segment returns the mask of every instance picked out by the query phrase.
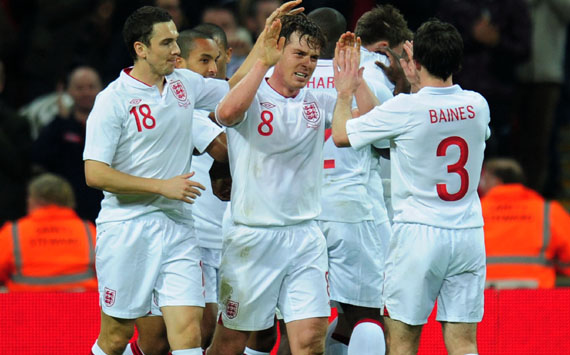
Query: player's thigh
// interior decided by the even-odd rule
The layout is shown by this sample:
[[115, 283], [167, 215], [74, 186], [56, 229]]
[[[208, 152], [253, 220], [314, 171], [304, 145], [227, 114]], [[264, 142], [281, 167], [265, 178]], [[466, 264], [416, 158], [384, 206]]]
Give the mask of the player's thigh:
[[441, 237], [440, 229], [429, 226], [417, 224], [396, 224], [394, 226], [394, 233], [391, 240], [385, 267], [385, 276], [383, 294], [383, 300], [390, 317], [410, 325], [416, 325], [425, 324], [433, 308], [441, 286], [446, 274], [451, 252], [449, 243]]
[[100, 302], [103, 311], [110, 316], [127, 319], [134, 319], [146, 315], [150, 309], [152, 292], [158, 276], [162, 259], [162, 239], [169, 229], [170, 223], [166, 217], [156, 213], [126, 221], [105, 223], [98, 225], [97, 232], [96, 255], [96, 266], [99, 286]]
[[468, 229], [448, 230], [444, 232], [449, 234], [446, 238], [450, 241], [452, 253], [447, 272], [441, 287], [438, 303], [437, 320], [442, 321], [468, 323], [476, 323], [482, 320], [484, 309], [484, 289], [486, 273], [486, 259], [484, 243], [484, 234], [482, 228], [472, 228]]
[[248, 331], [241, 331], [227, 328], [222, 323], [218, 323], [215, 330], [211, 346], [208, 349], [208, 354], [218, 355], [233, 354], [241, 354], [244, 350], [250, 334]]
[[137, 341], [140, 348], [144, 353], [149, 355], [156, 354], [167, 354], [169, 351], [169, 346], [167, 337], [166, 326], [162, 317], [160, 316], [146, 316], [137, 319], [135, 323], [138, 334], [138, 339]]
[[441, 322], [444, 340], [448, 354], [453, 355], [473, 354], [477, 353], [477, 323], [461, 323]]
[[371, 221], [364, 221], [357, 223], [347, 223], [320, 221], [319, 224], [326, 237], [329, 263], [329, 276], [331, 300], [363, 307], [374, 308], [380, 308], [383, 304], [381, 299], [384, 269], [384, 248], [375, 223]]
[[219, 273], [220, 283], [218, 301], [221, 322], [228, 328], [243, 331], [254, 331], [270, 328], [273, 324], [278, 297], [288, 264], [289, 252], [281, 237], [281, 227], [274, 230], [270, 228], [256, 228], [234, 225], [225, 230], [222, 258]]
[[287, 236], [287, 245], [291, 246], [288, 251], [289, 255], [287, 273], [283, 281], [279, 296], [278, 307], [286, 323], [297, 320], [321, 317], [328, 317], [330, 313], [330, 303], [328, 287], [328, 265], [326, 241], [316, 222], [311, 222], [291, 230]]
[[134, 329], [135, 319], [123, 319], [110, 316], [101, 311], [101, 325], [98, 341], [101, 347], [108, 349], [113, 348], [118, 344], [119, 348], [123, 342], [125, 346], [132, 337], [134, 333]]
[[419, 346], [420, 337], [423, 325], [410, 325], [400, 321], [388, 317], [384, 317], [385, 334], [388, 353], [395, 355], [417, 354]]
[[155, 288], [155, 300], [159, 307], [172, 306], [187, 306], [204, 307], [205, 303], [204, 298], [203, 277], [201, 255], [197, 239], [191, 226], [181, 223], [173, 223], [169, 232], [165, 237], [163, 243], [163, 256]]
[[200, 324], [203, 313], [203, 308], [194, 306], [163, 306], [161, 309], [166, 327], [169, 342], [173, 350], [183, 349], [190, 347], [199, 347], [201, 338], [200, 333]]
[[319, 353], [324, 351], [325, 338], [328, 325], [328, 318], [324, 317], [319, 317], [317, 318], [311, 318], [287, 322], [286, 325], [290, 347], [293, 354], [306, 354]]

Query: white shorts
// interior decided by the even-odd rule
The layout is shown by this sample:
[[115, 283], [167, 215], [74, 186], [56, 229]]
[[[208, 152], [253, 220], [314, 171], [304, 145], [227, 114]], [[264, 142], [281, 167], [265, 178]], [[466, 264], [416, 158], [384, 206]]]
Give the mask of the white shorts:
[[308, 221], [293, 226], [279, 227], [251, 227], [231, 224], [224, 231], [224, 239], [220, 272], [219, 308], [221, 321], [225, 327], [236, 330], [251, 331], [267, 329], [273, 325], [277, 306], [281, 312], [285, 322], [318, 317], [329, 317], [330, 311], [327, 276], [328, 272], [326, 242], [315, 221]]
[[119, 318], [132, 319], [146, 315], [151, 311], [151, 307], [176, 306], [197, 306], [204, 307], [204, 290], [202, 281], [201, 256], [192, 227], [185, 224], [177, 223], [160, 213], [151, 213], [128, 221], [103, 223], [97, 226], [96, 259], [96, 268], [99, 286], [100, 302], [103, 312], [108, 315]]
[[221, 261], [221, 249], [204, 248], [200, 248], [202, 259], [203, 264], [202, 264], [204, 275], [205, 299], [205, 303], [217, 303], [218, 295], [217, 291], [219, 279], [219, 269]]
[[[384, 272], [385, 250], [388, 244], [383, 244], [382, 239], [374, 221], [364, 221], [357, 223], [349, 223], [326, 221], [319, 221], [319, 226], [326, 238], [328, 250], [330, 293], [331, 300], [356, 306], [381, 309], [382, 305], [382, 291]], [[387, 220], [382, 226], [382, 234], [391, 233], [390, 225]]]
[[436, 321], [471, 323], [480, 322], [483, 316], [485, 276], [486, 272], [485, 265], [486, 261], [483, 228], [459, 229], [447, 229], [418, 224], [395, 223], [387, 260], [383, 296], [386, 307], [390, 317], [410, 325], [418, 325], [426, 323], [437, 298], [438, 306]]

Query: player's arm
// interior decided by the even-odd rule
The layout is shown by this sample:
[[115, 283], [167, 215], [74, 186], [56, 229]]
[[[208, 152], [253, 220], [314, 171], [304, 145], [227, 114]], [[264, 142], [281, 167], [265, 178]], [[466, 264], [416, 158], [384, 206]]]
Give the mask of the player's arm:
[[410, 93], [411, 88], [409, 83], [400, 64], [400, 57], [392, 50], [387, 46], [379, 49], [388, 57], [390, 64], [388, 67], [379, 61], [375, 61], [375, 65], [382, 69], [382, 70], [386, 76], [394, 85], [393, 95], [395, 96], [401, 93]]
[[85, 160], [85, 170], [86, 182], [88, 186], [113, 193], [122, 194], [154, 194], [161, 195], [167, 198], [192, 203], [195, 198], [201, 194], [199, 189], [204, 190], [204, 186], [197, 182], [187, 180], [195, 174], [193, 172], [173, 177], [169, 179], [159, 179], [138, 177], [118, 171], [107, 164], [96, 160]]
[[352, 117], [351, 106], [354, 95], [363, 80], [362, 77], [363, 69], [359, 67], [359, 56], [355, 47], [348, 47], [340, 49], [337, 43], [337, 53], [333, 60], [334, 79], [337, 92], [337, 100], [333, 115], [332, 128], [332, 135], [334, 143], [338, 147], [350, 146], [346, 128], [347, 121]]
[[[355, 94], [356, 102], [360, 115], [367, 113], [376, 106], [381, 105], [378, 99], [374, 94], [364, 80], [361, 80]], [[335, 50], [335, 57], [339, 51], [348, 48], [355, 48], [355, 51], [351, 51], [352, 56], [356, 56], [355, 61], [360, 64], [360, 51], [361, 41], [359, 37], [357, 38], [352, 32], [347, 32], [342, 34], [337, 43], [338, 44]]]
[[262, 81], [268, 69], [276, 63], [280, 59], [285, 42], [285, 38], [279, 36], [281, 28], [281, 23], [279, 19], [276, 19], [272, 22], [270, 30], [265, 34], [263, 55], [257, 58], [251, 70], [238, 82], [222, 100], [218, 106], [216, 112], [216, 118], [219, 123], [225, 126], [232, 126], [238, 124], [244, 119], [244, 115], [251, 104]]
[[227, 141], [227, 137], [225, 133], [220, 133], [207, 147], [205, 150], [215, 161], [222, 163], [228, 163], [228, 154]]
[[286, 14], [292, 15], [303, 11], [305, 8], [298, 8], [293, 10], [293, 8], [299, 5], [303, 0], [288, 1], [282, 5], [271, 14], [266, 20], [265, 28], [259, 36], [251, 51], [237, 71], [233, 74], [228, 83], [231, 89], [232, 88], [245, 77], [248, 72], [252, 70], [257, 60], [264, 56], [265, 36], [269, 33], [270, 37], [274, 20]]

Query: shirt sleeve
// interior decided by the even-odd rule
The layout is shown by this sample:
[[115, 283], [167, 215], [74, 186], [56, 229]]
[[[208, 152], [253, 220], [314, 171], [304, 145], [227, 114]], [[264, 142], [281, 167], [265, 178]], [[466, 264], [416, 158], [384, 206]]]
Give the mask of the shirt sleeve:
[[[332, 93], [324, 91], [318, 91], [316, 90], [311, 93], [316, 96], [315, 97], [320, 105], [322, 105], [323, 110], [325, 115], [324, 119], [325, 127], [330, 128], [332, 124], [332, 121], [334, 110], [336, 103], [337, 97], [336, 93]], [[356, 107], [353, 99], [353, 108]]]
[[219, 134], [223, 133], [223, 129], [211, 121], [209, 117], [209, 111], [197, 110], [194, 112], [192, 132], [193, 140], [195, 146], [201, 155], [210, 144]]
[[205, 79], [198, 75], [198, 80], [201, 81], [200, 89], [196, 91], [196, 101], [195, 108], [205, 110], [211, 112], [215, 110], [217, 105], [222, 99], [229, 91], [229, 85], [226, 80], [216, 79], [211, 78]]
[[128, 114], [125, 109], [120, 108], [112, 92], [104, 91], [97, 96], [94, 106], [88, 117], [86, 127], [86, 138], [85, 147], [83, 155], [83, 160], [96, 160], [111, 165], [118, 145], [121, 134], [123, 120]]
[[358, 149], [370, 144], [383, 148], [385, 144], [381, 142], [382, 140], [391, 139], [399, 135], [404, 132], [409, 124], [409, 112], [406, 108], [406, 102], [405, 98], [398, 99], [400, 96], [395, 98], [384, 104], [376, 107], [372, 110], [364, 115], [347, 121], [346, 129], [351, 146]]

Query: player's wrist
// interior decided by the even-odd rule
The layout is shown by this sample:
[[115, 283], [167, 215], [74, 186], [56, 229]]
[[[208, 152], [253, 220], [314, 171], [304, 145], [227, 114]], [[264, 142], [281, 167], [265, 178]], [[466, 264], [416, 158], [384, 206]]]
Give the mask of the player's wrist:
[[346, 101], [352, 101], [352, 100], [354, 93], [351, 91], [338, 91], [337, 94], [337, 100]]

